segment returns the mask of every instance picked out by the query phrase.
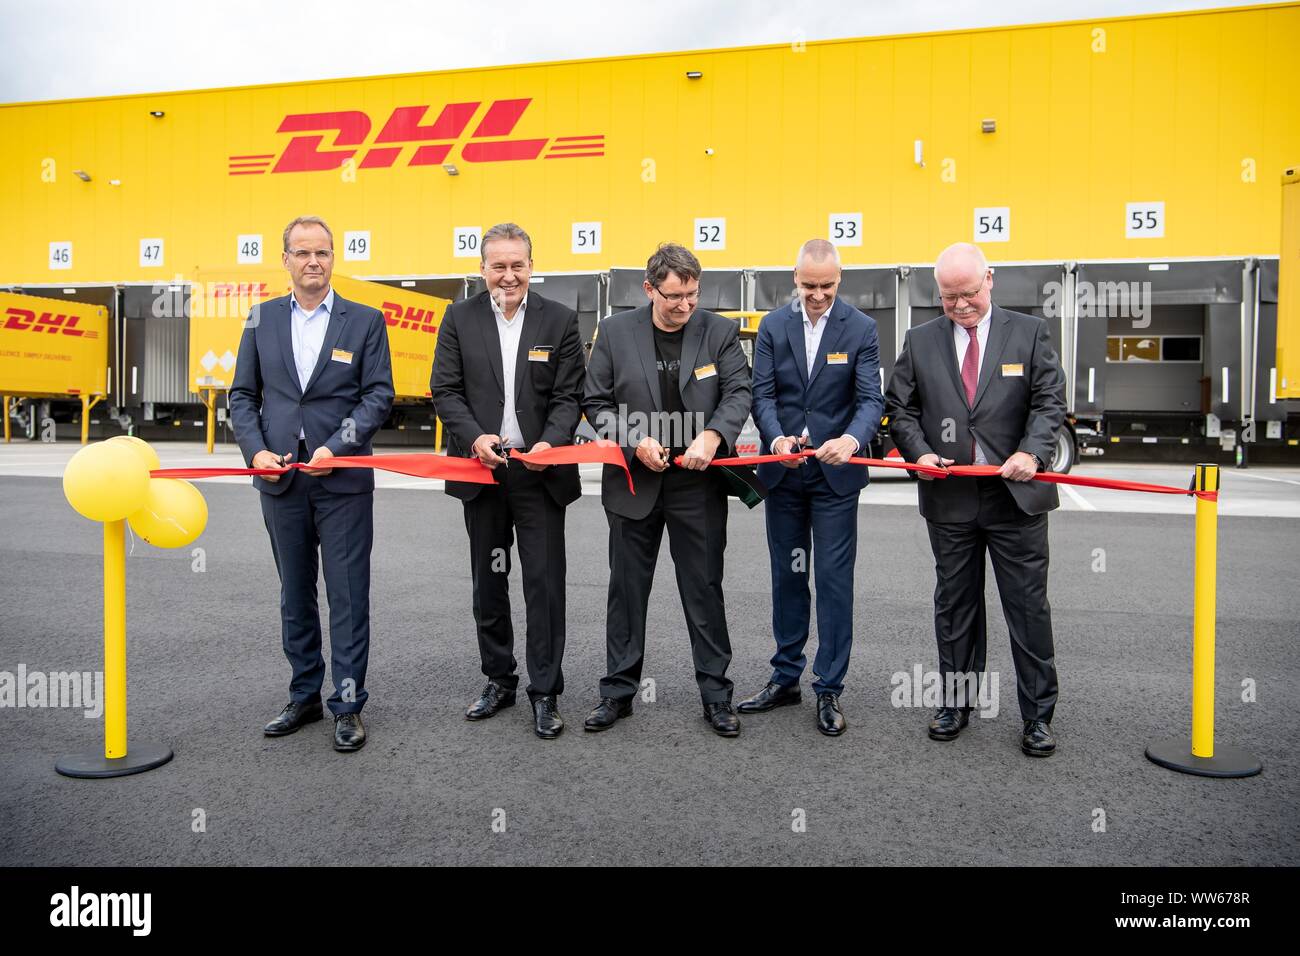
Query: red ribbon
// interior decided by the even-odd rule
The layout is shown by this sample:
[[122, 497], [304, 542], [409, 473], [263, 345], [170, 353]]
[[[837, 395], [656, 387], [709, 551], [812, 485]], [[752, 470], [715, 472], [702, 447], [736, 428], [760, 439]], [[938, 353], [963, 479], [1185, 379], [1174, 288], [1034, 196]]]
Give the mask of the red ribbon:
[[[1095, 477], [1069, 475], [1047, 471], [1035, 473], [1033, 480], [1045, 482], [1126, 491], [1193, 496], [1210, 501], [1217, 501], [1219, 492], [1194, 490], [1161, 485]], [[882, 459], [851, 457], [847, 463], [882, 468], [905, 469], [943, 479], [950, 477], [990, 477], [999, 475], [1000, 465], [953, 465], [943, 468], [915, 464], [896, 459]], [[710, 465], [747, 465], [795, 460], [815, 456], [815, 450], [804, 450], [796, 453], [714, 459]], [[680, 455], [675, 461], [681, 465]]]
[[[412, 453], [375, 456], [339, 456], [328, 459], [316, 467], [343, 468], [368, 468], [416, 477], [483, 484], [494, 484], [493, 471], [476, 459], [426, 453]], [[510, 449], [509, 457], [529, 464], [558, 465], [597, 463], [621, 468], [625, 472], [630, 493], [635, 494], [634, 484], [622, 449], [611, 441], [599, 440], [574, 446], [560, 446], [531, 453]], [[1210, 501], [1218, 501], [1219, 492], [1184, 489], [1170, 486], [1040, 471], [1032, 477], [1036, 481], [1124, 491], [1192, 496]], [[1000, 467], [993, 465], [954, 465], [944, 468], [909, 463], [901, 460], [852, 457], [848, 463], [873, 467], [909, 470], [941, 479], [952, 477], [989, 477], [999, 475]], [[307, 469], [307, 463], [293, 462], [280, 469], [226, 468], [177, 468], [151, 470], [152, 477], [191, 479], [225, 476], [280, 475], [291, 469]], [[713, 459], [709, 466], [743, 466], [790, 461], [815, 456], [814, 449], [799, 452]], [[682, 456], [673, 460], [681, 467]]]
[[630, 493], [635, 494], [635, 488], [622, 447], [611, 441], [599, 439], [595, 441], [573, 446], [561, 446], [530, 453], [522, 453], [512, 448], [509, 453], [511, 458], [530, 464], [547, 465], [598, 463], [621, 468], [625, 472]]
[[[495, 484], [492, 470], [476, 458], [466, 458], [427, 453], [409, 453], [374, 456], [337, 456], [324, 460], [314, 467], [339, 468], [367, 468], [415, 477], [483, 484]], [[612, 442], [602, 440], [575, 446], [561, 446], [533, 453], [521, 453], [511, 448], [510, 457], [530, 464], [547, 465], [599, 463], [620, 467], [627, 473], [629, 489], [635, 495], [631, 476], [621, 448]], [[186, 479], [235, 476], [264, 476], [281, 475], [293, 469], [305, 469], [313, 466], [300, 462], [292, 462], [281, 468], [264, 469], [219, 467], [199, 468], [165, 468], [150, 471], [151, 477]]]

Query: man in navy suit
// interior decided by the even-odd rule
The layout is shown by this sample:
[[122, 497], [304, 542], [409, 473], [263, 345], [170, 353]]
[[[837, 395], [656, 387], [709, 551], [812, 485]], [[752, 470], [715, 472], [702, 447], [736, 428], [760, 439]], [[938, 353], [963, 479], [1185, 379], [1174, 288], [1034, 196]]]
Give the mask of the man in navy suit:
[[867, 449], [878, 430], [883, 407], [875, 320], [835, 297], [842, 273], [837, 248], [824, 239], [811, 239], [802, 246], [795, 267], [796, 296], [791, 303], [763, 317], [754, 347], [752, 415], [760, 431], [763, 448], [777, 455], [815, 447], [815, 458], [758, 465], [759, 478], [770, 488], [765, 508], [773, 593], [773, 627], [776, 643], [772, 675], [763, 689], [738, 705], [741, 713], [757, 713], [800, 702], [811, 606], [808, 569], [816, 553], [818, 651], [813, 665], [817, 728], [824, 734], [837, 737], [847, 729], [840, 701], [852, 643], [853, 578], [856, 553], [858, 494], [868, 482], [867, 466], [848, 464], [848, 459]]
[[367, 698], [365, 683], [369, 645], [369, 600], [374, 476], [370, 469], [343, 469], [334, 474], [327, 461], [337, 455], [371, 455], [371, 439], [390, 413], [394, 392], [385, 322], [380, 311], [336, 296], [330, 285], [333, 262], [332, 234], [323, 219], [299, 216], [283, 232], [283, 262], [292, 279], [293, 293], [254, 307], [242, 337], [229, 400], [231, 419], [243, 456], [252, 468], [279, 468], [294, 460], [307, 462], [311, 468], [255, 478], [281, 584], [282, 645], [292, 667], [289, 704], [263, 729], [266, 736], [284, 736], [323, 716], [320, 696], [324, 675], [316, 588], [319, 550], [328, 595], [334, 692], [327, 702], [335, 720], [334, 749], [345, 752], [361, 749], [367, 737], [359, 715]]

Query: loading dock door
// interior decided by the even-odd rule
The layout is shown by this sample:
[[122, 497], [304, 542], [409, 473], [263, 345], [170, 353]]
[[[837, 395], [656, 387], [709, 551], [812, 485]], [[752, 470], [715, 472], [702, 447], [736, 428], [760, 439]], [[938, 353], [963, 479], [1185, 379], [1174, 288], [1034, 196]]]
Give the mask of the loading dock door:
[[[1078, 361], [1076, 368], [1076, 410], [1081, 414], [1152, 412], [1197, 416], [1209, 412], [1224, 420], [1238, 420], [1241, 414], [1242, 304], [1243, 263], [1239, 260], [1208, 260], [1204, 261], [1079, 263], [1076, 282]], [[1095, 383], [1092, 402], [1087, 401], [1090, 376]]]

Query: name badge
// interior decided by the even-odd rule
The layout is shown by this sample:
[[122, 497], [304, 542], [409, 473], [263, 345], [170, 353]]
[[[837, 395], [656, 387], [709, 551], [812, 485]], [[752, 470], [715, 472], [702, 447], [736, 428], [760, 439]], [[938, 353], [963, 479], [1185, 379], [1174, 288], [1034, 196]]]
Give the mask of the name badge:
[[340, 349], [332, 349], [331, 361], [347, 364], [351, 364], [353, 357], [353, 352]]
[[528, 355], [528, 361], [533, 362], [548, 362], [551, 350], [548, 346], [547, 348], [534, 348], [529, 350]]
[[694, 370], [694, 377], [698, 380], [702, 380], [711, 377], [715, 377], [717, 374], [716, 368], [714, 364], [709, 364], [704, 366], [699, 367]]
[[1001, 373], [1003, 377], [1023, 377], [1024, 373], [1024, 366], [1019, 362], [1014, 364], [1003, 364], [1001, 367]]
[[827, 353], [827, 365], [848, 365], [848, 353]]

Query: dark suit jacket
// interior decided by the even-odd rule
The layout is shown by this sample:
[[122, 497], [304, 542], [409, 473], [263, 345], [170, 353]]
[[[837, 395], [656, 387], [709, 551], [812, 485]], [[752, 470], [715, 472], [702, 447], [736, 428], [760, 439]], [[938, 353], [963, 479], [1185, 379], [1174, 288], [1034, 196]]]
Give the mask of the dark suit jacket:
[[[973, 408], [968, 406], [960, 374], [951, 319], [941, 316], [909, 331], [889, 383], [886, 395], [890, 434], [904, 458], [911, 462], [931, 452], [961, 464], [972, 464], [972, 436], [977, 439], [990, 464], [1001, 464], [1017, 450], [1034, 454], [1045, 464], [1050, 461], [1066, 411], [1064, 373], [1044, 319], [1007, 310], [994, 305]], [[950, 478], [919, 482], [920, 513], [929, 520], [948, 523], [972, 520], [978, 511], [978, 490], [972, 478]], [[1006, 482], [1020, 509], [1031, 516], [1053, 510], [1059, 504], [1056, 486], [1041, 482]]]
[[[301, 388], [292, 350], [289, 295], [267, 301], [252, 310], [241, 339], [234, 380], [229, 392], [230, 419], [246, 462], [250, 465], [255, 454], [268, 449], [277, 454], [296, 453], [300, 428], [311, 451], [323, 445], [336, 455], [371, 455], [371, 439], [388, 417], [394, 397], [386, 324], [379, 310], [342, 298], [336, 291], [320, 355], [305, 390]], [[374, 475], [371, 469], [339, 469], [318, 479], [327, 490], [342, 493], [365, 493], [374, 489]], [[298, 475], [293, 469], [274, 483], [254, 476], [254, 485], [266, 494], [281, 495]], [[348, 361], [333, 360], [335, 350], [351, 353]]]
[[[449, 433], [448, 454], [470, 458], [473, 442], [482, 434], [500, 434], [504, 404], [503, 366], [499, 333], [487, 290], [448, 307], [439, 328], [430, 384], [435, 409]], [[556, 446], [570, 445], [580, 417], [583, 374], [583, 355], [577, 312], [529, 290], [525, 314], [512, 321], [523, 321], [512, 384], [516, 415], [526, 446], [524, 452], [541, 440]], [[580, 497], [581, 489], [577, 465], [552, 466], [541, 473], [548, 492], [557, 503], [564, 506]], [[446, 493], [465, 501], [476, 498], [483, 485], [448, 481]], [[529, 350], [548, 350], [547, 361], [529, 361]]]
[[[754, 349], [752, 414], [761, 436], [761, 453], [768, 454], [772, 441], [781, 436], [800, 436], [806, 426], [811, 448], [847, 434], [859, 441], [859, 456], [869, 456], [869, 444], [878, 431], [883, 408], [875, 321], [838, 298], [818, 322], [825, 322], [811, 376], [807, 369], [803, 311], [795, 309], [793, 302], [765, 316], [760, 323]], [[814, 460], [801, 466], [821, 468], [831, 489], [842, 496], [858, 492], [868, 483], [868, 468], [860, 465], [828, 466]], [[770, 489], [795, 472], [776, 462], [757, 466], [758, 476]], [[844, 352], [844, 364], [828, 364], [827, 355]]]
[[[601, 501], [607, 510], [630, 519], [645, 518], [658, 498], [663, 475], [645, 468], [635, 456], [636, 447], [649, 430], [648, 425], [663, 408], [650, 304], [614, 315], [601, 321], [588, 365], [583, 410], [599, 437], [619, 441], [628, 462], [637, 493], [630, 494], [623, 470], [604, 466]], [[749, 366], [738, 339], [738, 325], [735, 321], [698, 308], [686, 324], [682, 344], [680, 383], [682, 401], [687, 413], [699, 416], [704, 428], [716, 431], [723, 437], [716, 456], [730, 455], [748, 415], [751, 397]], [[716, 374], [698, 377], [696, 372], [712, 364]]]

